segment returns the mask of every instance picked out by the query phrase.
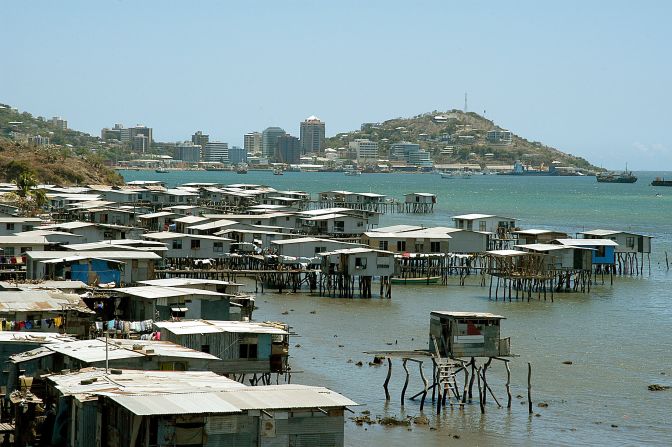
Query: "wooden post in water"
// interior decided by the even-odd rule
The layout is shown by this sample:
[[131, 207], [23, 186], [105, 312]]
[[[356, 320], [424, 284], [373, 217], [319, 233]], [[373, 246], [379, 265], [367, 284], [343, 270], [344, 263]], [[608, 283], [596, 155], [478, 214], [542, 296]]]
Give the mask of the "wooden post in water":
[[506, 384], [507, 398], [508, 398], [507, 403], [507, 408], [511, 409], [511, 405], [512, 399], [510, 385], [511, 374], [510, 369], [508, 362], [505, 362], [505, 365], [507, 373], [507, 380]]
[[477, 380], [479, 396], [479, 400], [480, 410], [483, 415], [485, 412], [484, 404], [483, 399], [483, 392], [481, 386], [481, 368], [480, 366], [477, 370]]
[[424, 390], [422, 396], [420, 407], [420, 411], [422, 412], [424, 407], [425, 400], [428, 392], [428, 382], [424, 375], [423, 368], [423, 362], [419, 360], [418, 364], [419, 364], [420, 375], [424, 385]]
[[[462, 404], [466, 404], [467, 395], [468, 391], [467, 387], [468, 387], [469, 378], [468, 365], [464, 365], [463, 369], [465, 374], [464, 384], [462, 396]], [[459, 407], [463, 409], [463, 406]]]
[[410, 375], [407, 366], [407, 360], [409, 359], [404, 358], [402, 362], [402, 366], [406, 374], [404, 385], [402, 389], [401, 396], [401, 406], [403, 409], [404, 403], [405, 394], [408, 384]]
[[475, 376], [475, 361], [474, 357], [472, 357], [470, 362], [471, 366], [471, 376], [469, 384], [468, 396], [471, 402], [472, 396], [473, 398], [473, 393], [472, 393]]
[[391, 377], [392, 365], [391, 358], [389, 357], [387, 358], [388, 362], [388, 370], [386, 379], [384, 383], [384, 387], [386, 398], [386, 400], [390, 400], [390, 395], [388, 389], [388, 385]]
[[487, 386], [486, 376], [486, 372], [491, 362], [492, 358], [489, 358], [487, 362], [484, 365], [482, 369], [482, 375], [483, 387], [484, 391], [482, 400], [484, 405], [488, 402], [486, 400], [487, 398], [487, 393], [485, 393], [485, 390]]
[[531, 365], [528, 361], [528, 378], [527, 382], [528, 386], [528, 410], [529, 414], [532, 414], [532, 409], [531, 388]]

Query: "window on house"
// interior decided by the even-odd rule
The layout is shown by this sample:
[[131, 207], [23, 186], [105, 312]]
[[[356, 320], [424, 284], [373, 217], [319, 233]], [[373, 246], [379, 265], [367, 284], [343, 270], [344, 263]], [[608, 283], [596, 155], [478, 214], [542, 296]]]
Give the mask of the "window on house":
[[430, 249], [432, 253], [440, 253], [441, 251], [441, 246], [440, 242], [436, 241], [438, 242], [430, 242]]
[[3, 252], [5, 256], [14, 256], [15, 254], [15, 248], [13, 247], [5, 247]]
[[379, 249], [384, 250], [388, 250], [389, 241], [379, 241]]
[[326, 247], [315, 247], [315, 254], [322, 253], [327, 251]]
[[334, 221], [334, 232], [344, 232], [344, 221]]
[[397, 241], [397, 251], [401, 252], [406, 250], [406, 241]]
[[200, 249], [200, 243], [201, 241], [197, 239], [192, 239], [191, 242], [191, 249]]
[[213, 245], [213, 251], [216, 252], [220, 253], [224, 251], [223, 244], [222, 242], [215, 242]]
[[208, 353], [210, 353], [210, 346], [208, 345], [202, 345], [201, 348], [201, 352]]
[[178, 239], [174, 239], [172, 242], [172, 249], [173, 249], [177, 250], [182, 249], [182, 240]]
[[175, 196], [171, 196], [173, 195], [169, 196], [169, 202], [171, 203], [175, 203]]
[[15, 224], [13, 223], [7, 223], [6, 225], [6, 229], [9, 231], [14, 231], [15, 227]]
[[20, 249], [20, 253], [25, 253], [33, 250], [32, 249], [31, 247], [21, 247]]
[[627, 237], [626, 240], [626, 247], [629, 248], [634, 248], [635, 246], [635, 238], [633, 237]]
[[486, 231], [486, 222], [484, 221], [479, 221], [479, 231]]
[[601, 258], [605, 256], [605, 246], [598, 246], [597, 249], [596, 256]]
[[466, 229], [468, 230], [472, 230], [473, 228], [473, 222], [471, 221], [467, 221], [466, 224]]
[[367, 263], [367, 262], [366, 258], [356, 257], [355, 260], [355, 268], [358, 269], [366, 269]]
[[239, 351], [239, 358], [244, 359], [257, 359], [258, 353], [257, 355], [258, 347], [257, 343], [241, 343]]
[[357, 227], [363, 227], [364, 223], [362, 221], [358, 221], [357, 223]]

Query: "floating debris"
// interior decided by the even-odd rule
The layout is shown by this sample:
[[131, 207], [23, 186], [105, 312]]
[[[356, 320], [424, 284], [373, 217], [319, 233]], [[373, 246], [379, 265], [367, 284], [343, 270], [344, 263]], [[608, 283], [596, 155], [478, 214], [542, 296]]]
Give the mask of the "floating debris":
[[663, 391], [667, 390], [671, 388], [670, 386], [666, 386], [657, 384], [652, 384], [648, 386], [648, 390], [651, 391]]
[[407, 419], [397, 419], [396, 417], [392, 417], [388, 416], [378, 420], [379, 424], [389, 426], [408, 426], [412, 423]]

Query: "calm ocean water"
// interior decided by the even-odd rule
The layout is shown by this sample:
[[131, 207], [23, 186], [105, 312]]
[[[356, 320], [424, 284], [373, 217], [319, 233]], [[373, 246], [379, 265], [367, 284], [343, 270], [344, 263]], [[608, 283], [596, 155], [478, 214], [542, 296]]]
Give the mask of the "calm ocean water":
[[[389, 214], [381, 219], [381, 225], [404, 223], [452, 226], [451, 215], [480, 212], [516, 217], [524, 228], [553, 228], [571, 233], [594, 228], [629, 229], [654, 236], [650, 276], [616, 278], [613, 284], [593, 286], [590, 294], [555, 294], [555, 303], [540, 301], [503, 303], [489, 300], [487, 288], [481, 288], [475, 280], [462, 287], [454, 280], [447, 286], [394, 286], [392, 300], [332, 299], [300, 294], [258, 294], [256, 320], [287, 320], [299, 335], [292, 342], [292, 365], [297, 372], [292, 381], [329, 387], [362, 404], [355, 411], [370, 410], [372, 415], [419, 415], [419, 402], [408, 401], [402, 410], [399, 399], [404, 376], [399, 359], [394, 361], [391, 386], [392, 400], [386, 403], [382, 387], [387, 367], [369, 367], [367, 350], [401, 349], [426, 348], [430, 310], [486, 311], [504, 315], [503, 335], [511, 337], [512, 351], [520, 356], [511, 360], [513, 395], [526, 395], [526, 364], [533, 363], [532, 393], [537, 415], [531, 417], [515, 397], [512, 409], [498, 409], [490, 399], [483, 417], [476, 403], [463, 410], [449, 409], [437, 418], [431, 405], [424, 407], [432, 428], [420, 426], [387, 428], [376, 425], [360, 427], [349, 421], [345, 424], [347, 446], [525, 445], [672, 445], [672, 391], [648, 392], [648, 384], [672, 385], [672, 275], [665, 267], [665, 253], [672, 255], [672, 188], [649, 186], [654, 176], [672, 177], [672, 173], [638, 172], [639, 182], [630, 185], [598, 184], [593, 177], [536, 177], [476, 176], [469, 179], [441, 179], [438, 175], [372, 174], [352, 178], [339, 173], [288, 173], [278, 177], [269, 172], [232, 173], [195, 171], [160, 174], [149, 171], [121, 171], [127, 180], [162, 180], [171, 185], [188, 182], [254, 183], [312, 192], [337, 189], [387, 194], [400, 199], [406, 192], [431, 192], [438, 195], [438, 208], [430, 215]], [[495, 394], [504, 403], [505, 368], [496, 362], [487, 374]], [[412, 365], [408, 396], [422, 389], [417, 367]], [[364, 361], [363, 368], [347, 361]], [[537, 407], [538, 402], [548, 402], [548, 408]], [[431, 374], [431, 367], [425, 365], [425, 375]]]

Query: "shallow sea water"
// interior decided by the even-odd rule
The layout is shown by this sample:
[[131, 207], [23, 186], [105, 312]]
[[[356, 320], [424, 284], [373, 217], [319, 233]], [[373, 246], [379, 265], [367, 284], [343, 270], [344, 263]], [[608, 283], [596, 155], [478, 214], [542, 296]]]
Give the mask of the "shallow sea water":
[[[296, 294], [258, 293], [255, 320], [287, 320], [298, 335], [292, 339], [291, 360], [294, 369], [293, 382], [326, 386], [362, 404], [355, 411], [369, 410], [374, 415], [419, 416], [419, 401], [407, 401], [402, 409], [399, 399], [404, 377], [400, 359], [394, 359], [390, 401], [386, 403], [383, 387], [387, 366], [367, 366], [372, 357], [362, 351], [426, 348], [431, 310], [461, 310], [493, 312], [505, 316], [501, 334], [511, 338], [512, 351], [519, 356], [511, 360], [513, 404], [511, 410], [497, 408], [489, 396], [485, 415], [481, 415], [477, 403], [462, 410], [448, 407], [438, 418], [430, 401], [424, 408], [431, 425], [406, 427], [357, 426], [349, 420], [345, 426], [346, 446], [533, 445], [672, 445], [672, 391], [648, 392], [648, 384], [672, 385], [672, 273], [666, 270], [665, 253], [672, 255], [672, 188], [654, 188], [648, 185], [653, 177], [670, 173], [639, 173], [639, 182], [629, 185], [597, 184], [592, 177], [557, 178], [490, 176], [446, 180], [436, 175], [376, 174], [348, 177], [338, 173], [290, 173], [274, 177], [270, 172], [230, 173], [194, 171], [158, 174], [148, 171], [122, 171], [127, 180], [162, 179], [171, 185], [188, 182], [254, 183], [314, 193], [334, 189], [376, 192], [402, 198], [403, 193], [419, 191], [437, 193], [438, 203], [433, 215], [385, 215], [380, 225], [403, 223], [452, 226], [451, 216], [475, 211], [517, 217], [522, 228], [555, 228], [569, 233], [596, 228], [629, 229], [654, 236], [651, 272], [639, 277], [620, 277], [592, 287], [590, 294], [555, 294], [555, 302], [539, 300], [507, 302], [488, 300], [488, 291], [473, 277], [462, 287], [454, 277], [448, 286], [394, 286], [392, 299], [342, 299], [313, 296], [305, 292]], [[505, 370], [501, 362], [493, 362], [487, 378], [500, 402], [505, 403]], [[532, 363], [532, 392], [535, 416], [529, 416], [517, 395], [526, 396], [527, 362]], [[409, 363], [411, 377], [407, 397], [423, 388], [416, 365]], [[431, 375], [431, 362], [425, 362], [425, 376]], [[548, 402], [548, 408], [537, 407], [538, 402]], [[360, 359], [365, 366], [354, 366]]]

